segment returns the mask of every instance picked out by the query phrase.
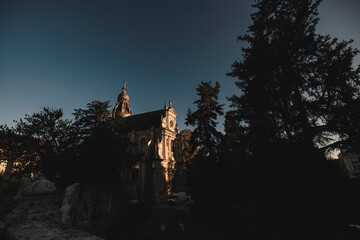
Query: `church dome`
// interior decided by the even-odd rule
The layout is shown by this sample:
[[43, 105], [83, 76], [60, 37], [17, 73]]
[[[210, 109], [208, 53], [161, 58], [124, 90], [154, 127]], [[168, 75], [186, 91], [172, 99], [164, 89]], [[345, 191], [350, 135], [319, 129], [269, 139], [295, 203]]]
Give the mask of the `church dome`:
[[122, 118], [133, 115], [132, 114], [132, 112], [130, 108], [129, 97], [126, 91], [126, 81], [125, 81], [123, 86], [122, 91], [118, 96], [117, 103], [113, 110], [113, 117], [116, 118]]
[[129, 97], [126, 91], [127, 90], [126, 87], [126, 82], [125, 80], [124, 85], [122, 89], [122, 91], [118, 96], [118, 102], [127, 101], [127, 102], [129, 101]]
[[129, 101], [129, 97], [127, 93], [126, 92], [126, 88], [124, 89], [123, 87], [123, 91], [118, 95], [118, 102], [125, 101], [123, 100]]

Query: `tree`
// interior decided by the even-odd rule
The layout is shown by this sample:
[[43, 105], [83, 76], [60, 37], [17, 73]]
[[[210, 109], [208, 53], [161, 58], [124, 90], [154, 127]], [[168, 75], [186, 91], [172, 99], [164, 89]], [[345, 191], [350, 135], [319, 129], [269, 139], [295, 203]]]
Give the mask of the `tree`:
[[193, 103], [196, 104], [197, 110], [193, 113], [189, 108], [186, 120], [186, 125], [196, 126], [191, 136], [191, 142], [194, 147], [199, 151], [197, 155], [205, 156], [216, 155], [217, 151], [217, 147], [219, 143], [221, 137], [221, 133], [216, 130], [217, 123], [216, 120], [218, 115], [223, 115], [223, 105], [218, 103], [218, 96], [220, 89], [220, 85], [217, 81], [214, 88], [210, 82], [201, 82], [196, 89], [197, 91], [197, 95], [201, 98]]
[[[111, 182], [116, 182], [121, 179], [122, 172], [126, 167], [130, 167], [132, 164], [128, 146], [129, 146], [129, 142], [126, 136], [123, 132], [121, 121], [111, 118], [111, 113], [109, 110], [109, 101], [102, 102], [100, 101], [93, 101], [87, 104], [87, 109], [75, 109], [75, 121], [73, 125], [80, 144], [77, 159], [78, 161], [76, 166], [73, 166], [78, 177], [79, 181], [90, 183]], [[86, 168], [86, 172], [82, 170]]]
[[228, 111], [225, 115], [224, 129], [225, 133], [221, 139], [220, 150], [220, 162], [221, 180], [223, 185], [222, 189], [224, 196], [229, 192], [233, 192], [233, 196], [237, 199], [240, 199], [242, 194], [241, 191], [232, 191], [235, 189], [239, 189], [243, 188], [242, 183], [249, 179], [248, 177], [249, 171], [248, 161], [251, 156], [249, 150], [250, 146], [246, 134], [242, 131], [243, 129], [237, 124], [237, 120], [234, 115], [233, 111]]
[[[301, 174], [302, 170], [315, 177], [317, 169], [308, 167], [317, 165], [314, 158], [320, 161], [319, 152], [315, 147], [314, 142], [322, 143], [327, 141], [327, 137], [336, 134], [349, 141], [360, 142], [358, 134], [360, 126], [356, 122], [357, 108], [359, 97], [360, 82], [359, 77], [360, 69], [352, 66], [353, 58], [359, 51], [350, 47], [351, 41], [340, 41], [316, 33], [316, 25], [319, 19], [317, 9], [321, 1], [291, 1], [265, 0], [256, 2], [253, 6], [258, 9], [252, 16], [253, 23], [249, 28], [247, 34], [238, 38], [248, 44], [242, 48], [243, 54], [243, 59], [234, 63], [231, 71], [228, 75], [237, 78], [236, 85], [241, 91], [240, 96], [234, 96], [230, 97], [231, 105], [234, 109], [233, 113], [240, 131], [248, 140], [249, 150], [258, 163], [259, 171], [263, 166], [266, 175], [268, 165], [277, 164], [283, 165], [278, 160], [282, 158], [291, 158], [294, 163], [294, 170]], [[281, 148], [282, 144], [287, 144], [288, 157]]]
[[197, 94], [200, 98], [193, 103], [196, 104], [197, 110], [193, 113], [189, 108], [186, 120], [186, 124], [195, 127], [191, 135], [190, 141], [190, 145], [197, 151], [191, 164], [191, 170], [194, 177], [193, 183], [193, 188], [196, 190], [203, 214], [209, 209], [209, 204], [215, 200], [212, 193], [217, 187], [218, 179], [217, 172], [219, 163], [218, 150], [221, 134], [216, 128], [217, 122], [217, 116], [223, 114], [223, 105], [218, 103], [218, 96], [220, 89], [220, 85], [217, 81], [214, 87], [213, 87], [210, 82], [201, 82], [196, 89], [197, 90]]
[[238, 39], [248, 43], [248, 47], [243, 47], [243, 60], [236, 62], [232, 65], [232, 72], [228, 75], [238, 78], [236, 84], [243, 94], [230, 98], [232, 105], [236, 110], [239, 125], [245, 127], [253, 139], [253, 146], [261, 146], [274, 140], [274, 138], [285, 139], [295, 143], [303, 142], [312, 146], [315, 138], [319, 140], [324, 132], [332, 132], [342, 134], [338, 118], [342, 112], [359, 98], [359, 68], [352, 68], [353, 57], [359, 52], [350, 46], [352, 41], [340, 41], [316, 33], [316, 24], [319, 22], [317, 8], [321, 1], [289, 1], [267, 0], [265, 1], [257, 1], [253, 6], [259, 10], [252, 14], [253, 23], [246, 34]]
[[10, 178], [12, 176], [20, 179], [23, 173], [28, 173], [37, 172], [39, 169], [39, 156], [38, 151], [39, 141], [30, 137], [17, 134], [14, 129], [1, 125], [0, 128], [0, 162], [6, 162], [6, 169], [5, 173], [7, 174], [6, 178]]
[[[249, 148], [250, 148], [245, 130], [244, 128], [238, 125], [237, 119], [235, 116], [234, 111], [228, 111], [225, 115], [224, 129], [225, 133], [221, 141], [222, 156], [226, 156], [224, 158], [233, 160], [240, 163], [241, 162], [248, 158], [249, 154]], [[232, 168], [231, 164], [229, 167]]]
[[63, 115], [62, 109], [51, 109], [47, 107], [43, 107], [41, 111], [32, 115], [25, 115], [24, 119], [20, 119], [17, 123], [14, 131], [21, 136], [37, 140], [38, 144], [31, 147], [33, 152], [35, 148], [39, 156], [39, 160], [37, 169], [47, 176], [49, 179], [54, 178], [57, 173], [63, 168], [62, 162], [64, 155], [71, 146], [71, 121], [62, 119]]
[[185, 130], [181, 130], [179, 134], [179, 138], [181, 146], [181, 150], [182, 150], [184, 156], [184, 160], [186, 164], [191, 164], [192, 160], [196, 154], [197, 152], [197, 151], [191, 144], [191, 139], [192, 131], [189, 129], [183, 129]]
[[75, 109], [73, 114], [75, 118], [75, 121], [73, 125], [76, 129], [79, 137], [82, 138], [87, 137], [94, 133], [95, 130], [104, 126], [105, 125], [110, 123], [110, 119], [111, 113], [109, 109], [110, 105], [109, 106], [110, 101], [103, 102], [95, 100], [87, 104], [87, 109]]
[[[251, 15], [253, 23], [249, 26], [247, 34], [237, 38], [245, 43], [241, 60], [234, 63], [231, 71], [228, 75], [237, 78], [236, 85], [241, 93], [231, 97], [232, 116], [231, 127], [236, 126], [236, 139], [246, 139], [245, 146], [249, 153], [249, 175], [248, 183], [254, 191], [247, 193], [266, 207], [268, 212], [287, 214], [286, 207], [294, 209], [294, 212], [306, 212], [314, 217], [316, 209], [324, 223], [330, 219], [338, 222], [339, 218], [330, 218], [330, 212], [326, 212], [324, 208], [333, 208], [333, 216], [336, 202], [339, 198], [339, 182], [333, 179], [337, 179], [329, 170], [329, 163], [315, 144], [326, 141], [329, 135], [338, 134], [349, 142], [359, 142], [358, 106], [360, 95], [360, 68], [353, 67], [353, 60], [358, 50], [351, 47], [351, 41], [342, 41], [316, 33], [316, 26], [319, 20], [317, 9], [321, 1], [317, 0], [261, 0], [252, 5], [258, 10]], [[261, 201], [271, 195], [271, 200]]]

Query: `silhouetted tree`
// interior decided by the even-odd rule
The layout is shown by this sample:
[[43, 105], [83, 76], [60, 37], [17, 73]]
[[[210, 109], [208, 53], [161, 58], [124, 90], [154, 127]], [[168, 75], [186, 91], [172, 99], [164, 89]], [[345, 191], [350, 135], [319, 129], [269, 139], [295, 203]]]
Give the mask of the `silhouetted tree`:
[[63, 115], [62, 109], [51, 109], [47, 107], [43, 107], [41, 111], [32, 115], [25, 115], [24, 119], [19, 120], [16, 125], [15, 130], [19, 135], [38, 140], [38, 147], [33, 146], [36, 150], [40, 157], [38, 169], [49, 178], [53, 178], [63, 167], [62, 163], [65, 153], [71, 144], [70, 140], [71, 132], [71, 121], [62, 119]]
[[221, 141], [223, 154], [227, 154], [229, 158], [233, 159], [240, 163], [245, 160], [249, 157], [249, 148], [250, 148], [246, 133], [244, 132], [246, 131], [243, 127], [238, 125], [238, 121], [233, 111], [228, 111], [225, 116], [224, 129], [225, 133]]
[[220, 89], [220, 85], [217, 81], [214, 88], [210, 82], [201, 82], [197, 88], [197, 95], [201, 98], [193, 103], [196, 104], [197, 110], [193, 113], [189, 108], [186, 120], [186, 125], [196, 126], [191, 135], [191, 142], [194, 147], [199, 151], [197, 155], [206, 156], [216, 155], [218, 149], [217, 147], [220, 141], [221, 133], [216, 130], [217, 123], [216, 121], [218, 115], [223, 115], [223, 105], [218, 103], [218, 96]]
[[93, 101], [87, 104], [87, 109], [76, 109], [74, 114], [75, 120], [73, 126], [80, 142], [79, 149], [78, 161], [76, 166], [73, 166], [80, 181], [89, 183], [112, 182], [118, 182], [122, 178], [124, 168], [132, 166], [131, 160], [129, 152], [129, 142], [125, 134], [122, 133], [121, 122], [111, 118], [111, 113], [109, 110], [109, 101], [102, 102], [98, 101]]
[[[230, 98], [232, 105], [236, 110], [236, 115], [239, 124], [247, 129], [253, 141], [252, 147], [262, 146], [276, 138], [298, 143], [302, 142], [312, 146], [315, 139], [321, 141], [323, 132], [331, 132], [343, 135], [339, 118], [349, 108], [355, 109], [353, 105], [359, 97], [359, 68], [354, 69], [352, 64], [354, 57], [359, 51], [350, 47], [351, 41], [339, 41], [328, 36], [323, 36], [315, 32], [318, 21], [318, 16], [317, 8], [321, 1], [287, 1], [267, 0], [265, 1], [257, 1], [253, 6], [259, 10], [252, 14], [253, 23], [246, 34], [238, 39], [248, 43], [248, 47], [243, 47], [243, 60], [232, 64], [232, 71], [229, 75], [238, 78], [236, 84], [243, 94]], [[350, 121], [354, 120], [346, 118]]]
[[7, 171], [10, 177], [21, 178], [22, 173], [32, 173], [40, 171], [39, 157], [39, 141], [31, 137], [20, 135], [12, 128], [6, 126], [0, 125], [0, 161], [6, 163], [6, 168], [10, 168]]
[[110, 123], [110, 119], [111, 115], [109, 101], [102, 102], [96, 100], [87, 104], [87, 109], [75, 109], [73, 114], [75, 118], [75, 121], [73, 125], [76, 129], [76, 131], [81, 139], [89, 136], [95, 132], [97, 128], [101, 128]]
[[189, 108], [186, 120], [186, 124], [196, 127], [191, 134], [190, 143], [197, 152], [191, 164], [191, 168], [193, 172], [195, 186], [193, 186], [199, 196], [198, 199], [201, 209], [204, 211], [208, 210], [210, 202], [214, 200], [214, 194], [212, 193], [218, 189], [217, 182], [218, 178], [217, 173], [219, 157], [218, 156], [218, 150], [221, 134], [216, 128], [217, 122], [217, 116], [223, 114], [223, 105], [218, 103], [218, 96], [220, 89], [220, 85], [217, 81], [214, 87], [213, 87], [210, 82], [201, 82], [197, 88], [197, 95], [201, 98], [194, 102], [197, 108], [195, 112], [191, 112]]
[[[359, 129], [357, 109], [359, 98], [359, 68], [353, 68], [353, 58], [359, 51], [352, 48], [351, 41], [339, 41], [316, 33], [316, 25], [319, 21], [317, 9], [321, 1], [302, 0], [298, 1], [282, 0], [257, 0], [253, 6], [258, 10], [251, 15], [253, 23], [249, 26], [247, 34], [238, 38], [247, 44], [242, 49], [242, 60], [234, 63], [231, 71], [228, 75], [237, 78], [236, 85], [242, 93], [230, 98], [233, 109], [231, 113], [231, 125], [226, 127], [236, 128], [237, 139], [247, 139], [245, 144], [250, 156], [249, 172], [254, 176], [249, 176], [248, 181], [254, 190], [250, 195], [259, 200], [272, 195], [272, 200], [261, 202], [269, 207], [281, 210], [287, 215], [286, 206], [297, 212], [305, 211], [310, 212], [316, 208], [334, 207], [335, 201], [326, 201], [326, 199], [336, 199], [329, 193], [335, 193], [339, 183], [332, 180], [336, 178], [329, 170], [329, 162], [325, 160], [324, 154], [315, 147], [315, 143], [323, 143], [331, 135], [337, 134], [352, 141], [359, 142], [358, 133]], [[328, 216], [325, 211], [317, 210], [324, 216]], [[228, 129], [226, 134], [231, 137]]]
[[241, 126], [238, 126], [238, 122], [234, 115], [233, 111], [229, 111], [225, 114], [224, 129], [225, 133], [221, 140], [219, 158], [220, 156], [220, 164], [221, 176], [223, 195], [227, 195], [229, 192], [233, 192], [234, 199], [240, 199], [242, 194], [241, 191], [234, 191], [234, 189], [241, 189], [241, 183], [248, 179], [249, 167], [247, 165], [251, 156], [249, 150], [248, 142], [246, 134], [242, 130]]
[[[191, 139], [192, 131], [189, 129], [185, 129], [181, 130], [178, 136], [180, 142], [180, 146], [184, 160], [184, 165], [183, 165], [187, 180], [185, 185], [188, 187], [192, 186], [194, 181], [194, 177], [193, 160], [197, 153], [197, 149], [192, 146], [191, 143]], [[188, 188], [187, 192], [192, 190]]]

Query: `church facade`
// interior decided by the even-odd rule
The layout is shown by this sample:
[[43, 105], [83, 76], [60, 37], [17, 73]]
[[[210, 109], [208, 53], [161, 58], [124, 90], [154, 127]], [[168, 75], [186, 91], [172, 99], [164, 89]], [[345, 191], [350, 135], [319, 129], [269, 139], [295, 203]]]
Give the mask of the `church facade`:
[[130, 105], [130, 99], [127, 93], [126, 83], [125, 81], [122, 91], [119, 95], [112, 114], [114, 118], [119, 120], [129, 139], [132, 144], [131, 153], [133, 156], [137, 156], [136, 163], [131, 172], [131, 178], [137, 183], [137, 191], [139, 199], [150, 199], [159, 200], [166, 197], [171, 192], [178, 191], [182, 191], [185, 179], [183, 170], [184, 162], [180, 142], [178, 137], [179, 129], [176, 119], [177, 115], [175, 110], [170, 102], [161, 109], [154, 111], [133, 115]]

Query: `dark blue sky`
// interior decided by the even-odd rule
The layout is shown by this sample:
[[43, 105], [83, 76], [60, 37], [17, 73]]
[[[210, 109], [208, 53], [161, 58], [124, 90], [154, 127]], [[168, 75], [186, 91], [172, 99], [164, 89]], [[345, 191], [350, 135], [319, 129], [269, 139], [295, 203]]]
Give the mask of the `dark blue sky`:
[[[166, 101], [171, 100], [177, 113], [180, 129], [187, 128], [184, 124], [187, 110], [196, 98], [196, 85], [201, 81], [219, 81], [222, 87], [220, 96], [227, 109], [228, 103], [226, 97], [238, 92], [235, 87], [233, 79], [226, 76], [233, 62], [241, 58], [240, 43], [236, 41], [237, 36], [245, 33], [250, 22], [251, 0], [221, 0], [137, 1], [15, 1], [0, 1], [0, 124], [13, 125], [12, 120], [17, 120], [25, 115], [40, 111], [40, 106], [60, 107], [64, 110], [66, 118], [72, 118], [73, 108], [85, 108], [87, 103], [93, 100], [110, 100], [113, 106], [125, 80], [127, 84], [131, 107], [134, 114], [161, 109]], [[317, 29], [321, 33], [327, 33], [340, 39], [354, 39], [354, 47], [360, 48], [360, 1], [340, 0], [325, 0], [319, 9], [321, 19]], [[356, 64], [360, 63], [359, 55], [356, 59]]]

